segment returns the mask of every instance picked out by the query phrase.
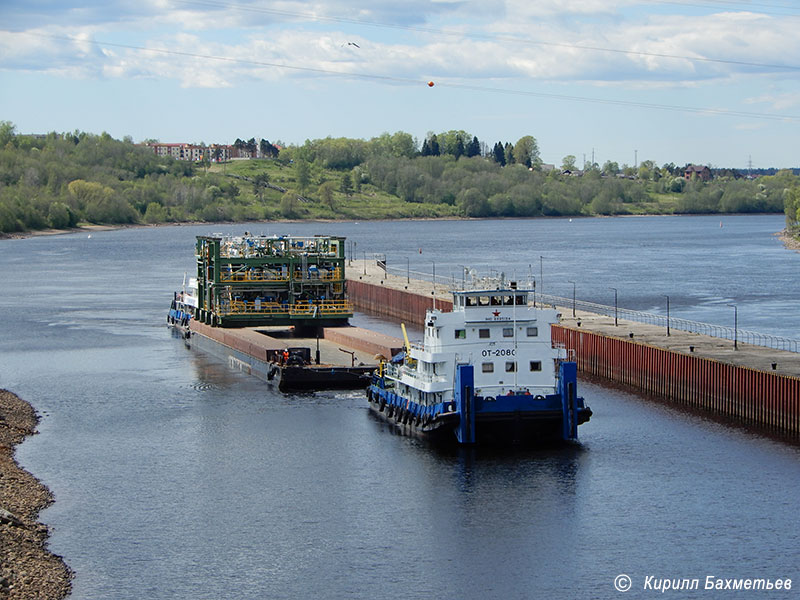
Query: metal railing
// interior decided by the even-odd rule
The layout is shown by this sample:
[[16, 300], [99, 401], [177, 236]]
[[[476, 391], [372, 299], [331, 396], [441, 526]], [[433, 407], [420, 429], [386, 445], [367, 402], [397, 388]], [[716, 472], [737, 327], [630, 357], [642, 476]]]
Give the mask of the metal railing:
[[[230, 282], [289, 282], [289, 275], [277, 272], [248, 269], [243, 271], [222, 271], [220, 274], [220, 281], [225, 283]], [[297, 281], [338, 281], [342, 280], [342, 274], [341, 270], [337, 268], [332, 271], [319, 271], [314, 273], [297, 270], [293, 271], [293, 278]]]
[[404, 373], [417, 379], [429, 383], [447, 383], [451, 381], [448, 377], [440, 374], [431, 374], [418, 372], [416, 370], [412, 372], [408, 370], [389, 363], [387, 363], [384, 368], [387, 375], [396, 379], [400, 379]]
[[[672, 316], [668, 318], [663, 315], [616, 307], [616, 314], [620, 319], [671, 328], [682, 331], [730, 340], [753, 345], [794, 352], [800, 352], [800, 340], [742, 329], [707, 323]], [[575, 299], [575, 309], [611, 317], [615, 317], [615, 307]], [[385, 266], [386, 272], [394, 275], [432, 282], [433, 278], [432, 272], [421, 272], [397, 267]], [[556, 305], [563, 308], [572, 308], [574, 299], [545, 294], [535, 294], [535, 302]], [[443, 289], [460, 289], [462, 282], [453, 277], [435, 276], [436, 285], [441, 285]]]
[[288, 274], [286, 275], [280, 273], [260, 272], [257, 271], [253, 272], [248, 271], [240, 272], [230, 272], [222, 271], [220, 274], [220, 282], [262, 282], [266, 281], [273, 282], [289, 282]]
[[[794, 352], [800, 352], [800, 340], [779, 336], [691, 320], [672, 316], [668, 318], [663, 315], [621, 308], [617, 307], [616, 312], [619, 318], [626, 320], [659, 326], [694, 333], [755, 345]], [[577, 310], [611, 317], [615, 317], [615, 307], [580, 300], [576, 300], [574, 305]], [[537, 296], [537, 301], [547, 304], [552, 304], [564, 308], [571, 308], [573, 304], [573, 299], [545, 294]]]
[[317, 314], [328, 316], [333, 315], [348, 315], [353, 313], [352, 306], [348, 301], [333, 301], [317, 304], [302, 304], [285, 305], [274, 303], [243, 301], [221, 301], [219, 312], [222, 316], [231, 315], [254, 315], [277, 316], [313, 316]]

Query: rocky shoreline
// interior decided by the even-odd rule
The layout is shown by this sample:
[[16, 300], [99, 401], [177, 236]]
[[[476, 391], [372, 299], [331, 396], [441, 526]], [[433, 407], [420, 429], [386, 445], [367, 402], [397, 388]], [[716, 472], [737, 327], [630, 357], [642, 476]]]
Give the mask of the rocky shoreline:
[[45, 599], [60, 600], [70, 594], [72, 573], [61, 557], [52, 554], [47, 548], [48, 528], [37, 521], [39, 512], [54, 500], [49, 490], [28, 472], [20, 468], [14, 459], [14, 447], [26, 437], [34, 433], [39, 419], [31, 405], [7, 390], [0, 390], [0, 599], [17, 600]]
[[787, 229], [785, 229], [780, 232], [776, 234], [785, 246], [786, 248], [797, 251], [800, 251], [800, 239], [791, 235]]

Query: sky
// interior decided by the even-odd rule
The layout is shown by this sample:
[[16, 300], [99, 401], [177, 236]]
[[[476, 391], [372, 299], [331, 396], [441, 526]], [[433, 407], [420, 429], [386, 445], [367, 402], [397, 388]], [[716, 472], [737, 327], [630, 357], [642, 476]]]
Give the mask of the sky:
[[512, 142], [528, 134], [536, 138], [544, 162], [560, 165], [564, 156], [575, 155], [578, 165], [591, 162], [700, 164], [737, 168], [799, 167], [800, 159], [800, 2], [785, 0], [403, 0], [321, 0], [306, 2], [287, 0], [0, 0], [0, 120], [13, 122], [18, 133], [83, 131], [160, 142], [231, 143], [237, 138], [296, 144], [327, 136], [370, 139], [385, 132], [406, 131], [422, 141], [429, 132], [463, 130], [489, 144]]

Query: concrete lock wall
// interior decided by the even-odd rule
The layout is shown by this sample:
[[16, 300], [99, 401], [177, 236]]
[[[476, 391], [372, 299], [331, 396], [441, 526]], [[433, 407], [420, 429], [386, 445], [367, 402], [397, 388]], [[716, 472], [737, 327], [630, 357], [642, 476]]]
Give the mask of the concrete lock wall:
[[597, 376], [669, 399], [676, 403], [723, 417], [733, 422], [792, 436], [800, 435], [800, 379], [680, 353], [635, 342], [555, 325], [552, 329], [553, 341], [575, 350], [578, 367], [581, 372]]

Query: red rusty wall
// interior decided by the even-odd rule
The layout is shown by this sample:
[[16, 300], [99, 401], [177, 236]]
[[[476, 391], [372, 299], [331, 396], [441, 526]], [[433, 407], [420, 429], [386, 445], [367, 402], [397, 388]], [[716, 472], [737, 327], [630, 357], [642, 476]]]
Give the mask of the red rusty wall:
[[[419, 325], [423, 324], [426, 310], [433, 307], [433, 298], [402, 290], [398, 290], [350, 279], [347, 283], [348, 298], [356, 309], [402, 321]], [[446, 311], [452, 310], [452, 302], [437, 299], [437, 308]]]
[[579, 370], [670, 399], [677, 403], [708, 412], [742, 424], [757, 427], [778, 433], [796, 436], [800, 434], [800, 379], [675, 352], [626, 340], [618, 339], [556, 325], [552, 327], [553, 341], [575, 350]]

